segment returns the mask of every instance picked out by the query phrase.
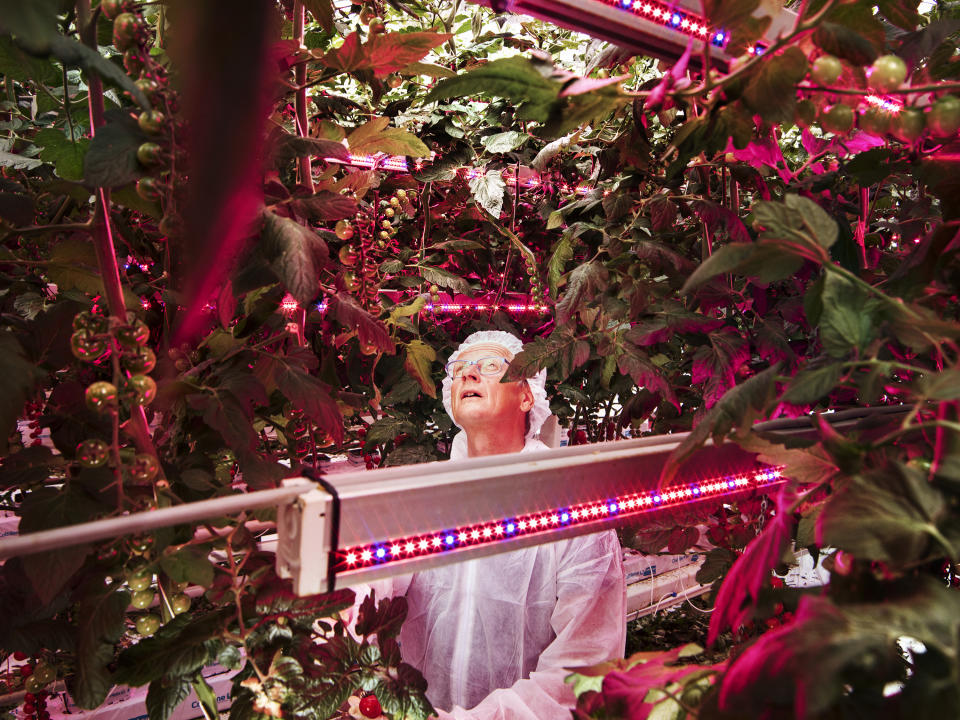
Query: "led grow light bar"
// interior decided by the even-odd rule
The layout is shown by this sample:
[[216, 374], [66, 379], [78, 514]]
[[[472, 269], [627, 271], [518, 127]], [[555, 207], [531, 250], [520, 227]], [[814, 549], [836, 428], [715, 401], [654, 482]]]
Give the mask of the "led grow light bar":
[[[281, 575], [292, 578], [297, 593], [310, 594], [499, 553], [629, 524], [641, 525], [661, 516], [682, 512], [695, 503], [727, 501], [759, 492], [766, 493], [783, 481], [779, 468], [761, 465], [755, 455], [733, 444], [710, 445], [697, 450], [679, 469], [677, 485], [657, 487], [666, 460], [686, 436], [678, 434], [521, 453], [336, 474], [326, 478], [326, 490], [315, 489], [278, 510], [277, 568]], [[877, 417], [905, 412], [902, 406], [857, 409], [821, 415], [835, 427], [858, 427], [866, 438]], [[817, 434], [807, 417], [759, 423], [757, 429], [800, 437]]]
[[571, 447], [535, 452], [344, 473], [328, 477], [326, 490], [317, 489], [278, 512], [277, 568], [281, 575], [292, 578], [297, 593], [308, 594], [535, 545], [633, 523], [641, 523], [654, 516], [674, 512], [688, 504], [763, 492], [781, 481], [779, 470], [759, 464], [754, 455], [732, 444], [703, 447], [684, 465], [686, 481], [662, 490], [657, 487], [662, 468], [685, 435], [672, 435]]
[[588, 523], [602, 519], [629, 518], [658, 509], [674, 507], [752, 489], [760, 489], [782, 481], [780, 468], [768, 468], [674, 486], [663, 490], [627, 494], [597, 502], [586, 502], [571, 507], [549, 508], [539, 512], [472, 525], [348, 548], [337, 552], [336, 571], [395, 562], [407, 558], [451, 551], [462, 547], [501, 542], [520, 535], [546, 535], [560, 528]]
[[[700, 66], [700, 52], [707, 42], [711, 45], [711, 60], [725, 71], [733, 57], [726, 52], [731, 39], [726, 29], [715, 25], [710, 18], [699, 13], [700, 3], [695, 0], [682, 0], [672, 3], [665, 3], [654, 0], [473, 0], [496, 11], [523, 14], [607, 41], [637, 53], [672, 61], [679, 59], [690, 41], [695, 42], [691, 65]], [[763, 40], [745, 50], [752, 54], [764, 52], [779, 34], [791, 28], [796, 20], [796, 13], [783, 9], [774, 17]]]

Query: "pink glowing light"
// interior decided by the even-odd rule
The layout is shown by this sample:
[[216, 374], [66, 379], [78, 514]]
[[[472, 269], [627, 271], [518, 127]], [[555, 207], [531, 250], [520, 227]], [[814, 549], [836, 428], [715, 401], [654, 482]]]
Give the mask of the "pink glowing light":
[[[706, 481], [687, 483], [660, 491], [632, 493], [600, 502], [590, 501], [567, 508], [552, 508], [511, 519], [491, 521], [442, 533], [434, 533], [427, 537], [401, 539], [350, 548], [338, 552], [341, 566], [381, 564], [400, 559], [400, 547], [404, 548], [407, 556], [413, 555], [416, 542], [421, 553], [446, 552], [460, 546], [498, 542], [522, 534], [554, 532], [569, 525], [598, 520], [604, 517], [635, 514], [666, 507], [676, 507], [705, 498], [723, 496], [763, 487], [780, 482], [782, 477], [780, 468], [768, 467], [759, 470], [713, 478]], [[389, 558], [386, 548], [390, 547]]]
[[297, 310], [299, 306], [298, 302], [288, 292], [281, 301], [280, 306], [281, 311], [286, 315], [291, 314]]
[[894, 114], [899, 113], [903, 106], [899, 101], [890, 97], [885, 97], [873, 94], [865, 95], [865, 100], [869, 105]]

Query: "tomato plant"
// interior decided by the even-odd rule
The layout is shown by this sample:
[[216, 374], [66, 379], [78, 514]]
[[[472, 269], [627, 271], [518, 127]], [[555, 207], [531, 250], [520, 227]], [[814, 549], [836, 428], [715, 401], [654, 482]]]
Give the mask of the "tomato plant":
[[[790, 715], [796, 698], [808, 698], [810, 713], [956, 711], [957, 694], [937, 678], [957, 676], [957, 599], [929, 579], [957, 557], [957, 301], [956, 68], [952, 7], [938, 6], [922, 17], [904, 3], [812, 3], [761, 53], [747, 53], [764, 22], [720, 4], [715, 20], [729, 30], [732, 66], [724, 71], [709, 55], [661, 64], [551, 25], [450, 3], [366, 5], [358, 13], [320, 2], [237, 5], [226, 24], [214, 6], [107, 1], [13, 5], [2, 21], [0, 72], [4, 75], [0, 248], [4, 449], [0, 488], [23, 533], [264, 488], [338, 455], [369, 468], [445, 458], [453, 430], [437, 398], [443, 358], [472, 329], [507, 328], [530, 342], [510, 368], [517, 377], [547, 368], [551, 405], [575, 444], [653, 433], [689, 432], [680, 455], [707, 439], [732, 439], [780, 465], [795, 483], [766, 507], [713, 508], [709, 517], [679, 518], [641, 539], [644, 549], [684, 552], [704, 525], [714, 546], [703, 578], [719, 583], [711, 630], [744, 640], [730, 661], [678, 666], [672, 650], [652, 660], [675, 697], [702, 717]], [[192, 686], [204, 697], [200, 666], [214, 661], [239, 670], [233, 694], [235, 720], [266, 712], [327, 719], [354, 696], [392, 717], [430, 714], [420, 681], [391, 640], [402, 604], [366, 602], [362, 637], [347, 636], [338, 612], [353, 602], [349, 592], [295, 599], [257, 544], [257, 514], [245, 512], [216, 528], [178, 527], [6, 562], [2, 649], [56, 666], [80, 707], [97, 707], [113, 684], [151, 685], [152, 720], [163, 720]], [[802, 447], [750, 429], [755, 421], [854, 407], [896, 404], [907, 413], [837, 430], [816, 422]], [[771, 584], [769, 570], [792, 547], [836, 548], [834, 580], [815, 601]], [[649, 707], [645, 674], [620, 667], [604, 692], [582, 698], [581, 714], [600, 716], [623, 701]], [[893, 637], [917, 637], [928, 650], [905, 673]], [[197, 665], [158, 660], [191, 656]]]

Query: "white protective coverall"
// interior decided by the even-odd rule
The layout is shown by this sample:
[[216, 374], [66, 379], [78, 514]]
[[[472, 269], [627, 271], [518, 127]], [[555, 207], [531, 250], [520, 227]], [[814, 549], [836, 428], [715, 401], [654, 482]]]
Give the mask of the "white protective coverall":
[[[403, 659], [420, 670], [428, 682], [427, 695], [442, 720], [568, 720], [576, 700], [571, 685], [564, 681], [569, 668], [592, 664], [623, 656], [625, 645], [625, 585], [619, 541], [611, 530], [440, 567], [373, 585], [379, 594], [407, 595], [408, 615], [399, 637]], [[528, 439], [522, 452], [547, 449], [539, 440]]]

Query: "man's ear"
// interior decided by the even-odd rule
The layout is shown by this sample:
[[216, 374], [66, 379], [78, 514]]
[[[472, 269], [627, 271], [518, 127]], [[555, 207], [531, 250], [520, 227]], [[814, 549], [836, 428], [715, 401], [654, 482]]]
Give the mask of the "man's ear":
[[521, 411], [526, 412], [530, 411], [533, 407], [535, 403], [534, 397], [528, 383], [524, 381], [521, 388], [521, 394], [520, 407]]

